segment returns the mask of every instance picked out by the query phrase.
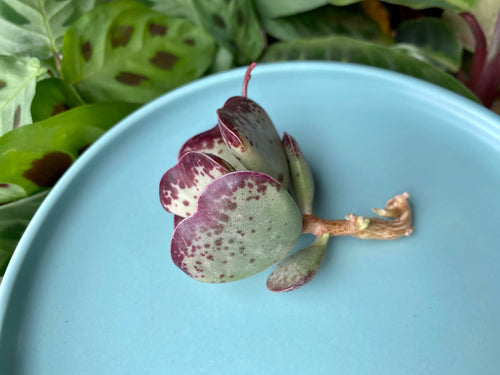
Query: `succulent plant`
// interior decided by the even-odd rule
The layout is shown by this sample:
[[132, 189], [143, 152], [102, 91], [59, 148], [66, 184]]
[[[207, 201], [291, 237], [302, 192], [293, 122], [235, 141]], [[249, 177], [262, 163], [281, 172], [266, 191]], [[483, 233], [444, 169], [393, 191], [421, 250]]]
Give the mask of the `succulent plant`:
[[[180, 150], [177, 164], [163, 175], [159, 189], [160, 201], [165, 210], [175, 215], [174, 230], [171, 241], [171, 254], [174, 264], [192, 278], [206, 283], [220, 283], [239, 280], [253, 275], [279, 263], [269, 277], [266, 284], [269, 290], [279, 292], [297, 289], [311, 280], [320, 268], [330, 236], [351, 236], [366, 239], [393, 239], [412, 234], [412, 217], [407, 193], [395, 196], [388, 201], [384, 209], [373, 209], [377, 215], [389, 219], [369, 218], [348, 214], [344, 220], [326, 220], [313, 215], [314, 184], [311, 170], [296, 140], [286, 132], [281, 140], [268, 114], [261, 106], [247, 97], [247, 87], [254, 64], [248, 67], [243, 83], [242, 95], [229, 98], [217, 112], [218, 125], [189, 139]], [[290, 255], [302, 233], [313, 233], [317, 238], [311, 245]]]

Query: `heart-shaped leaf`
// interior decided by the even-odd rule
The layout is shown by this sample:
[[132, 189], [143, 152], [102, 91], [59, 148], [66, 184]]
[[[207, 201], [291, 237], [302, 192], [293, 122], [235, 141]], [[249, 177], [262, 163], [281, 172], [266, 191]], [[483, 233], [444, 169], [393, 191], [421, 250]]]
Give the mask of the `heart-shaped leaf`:
[[160, 183], [160, 201], [165, 210], [181, 217], [187, 217], [195, 212], [200, 194], [206, 186], [217, 178], [234, 170], [233, 168], [222, 159], [214, 155], [197, 152], [188, 152], [182, 156], [177, 165], [167, 171], [163, 176]]
[[65, 79], [76, 87], [85, 101], [121, 101], [144, 103], [167, 91], [200, 77], [211, 65], [216, 46], [215, 41], [206, 31], [187, 20], [167, 16], [153, 11], [144, 5], [130, 0], [122, 0], [99, 6], [83, 16], [68, 29], [64, 37], [62, 67]]
[[41, 68], [39, 60], [35, 58], [6, 56], [0, 56], [0, 136], [5, 133], [20, 126], [31, 123], [32, 121], [30, 110], [31, 103], [35, 94], [36, 78], [46, 70]]
[[300, 288], [311, 280], [316, 274], [323, 260], [329, 236], [328, 234], [323, 234], [315, 240], [313, 244], [305, 248], [294, 253], [280, 263], [273, 271], [267, 279], [266, 285], [269, 290], [276, 292], [282, 292], [291, 291]]
[[53, 53], [61, 53], [63, 35], [67, 28], [82, 15], [94, 7], [94, 0], [46, 0], [42, 1], [36, 0], [1, 0], [0, 6], [0, 54], [20, 56], [33, 56], [43, 60], [52, 57]]
[[239, 171], [224, 175], [210, 183], [201, 194], [196, 213], [180, 222], [174, 231], [171, 243], [171, 254], [174, 263], [187, 274], [197, 280], [210, 283], [218, 283], [237, 280], [256, 274], [283, 259], [293, 248], [301, 233], [302, 227], [302, 216], [292, 197], [276, 180], [262, 173], [250, 171]]
[[178, 155], [178, 159], [188, 152], [193, 151], [212, 154], [220, 157], [233, 166], [235, 170], [247, 170], [236, 158], [227, 147], [221, 135], [218, 125], [216, 126], [206, 131], [196, 135], [189, 139], [181, 148]]
[[311, 170], [304, 156], [295, 139], [285, 132], [283, 139], [283, 144], [290, 168], [290, 174], [296, 201], [303, 214], [312, 214], [312, 209], [314, 194], [314, 182]]
[[243, 96], [236, 96], [228, 99], [222, 108], [217, 110], [220, 131], [228, 148], [247, 169], [265, 173], [276, 179], [287, 189], [289, 182], [288, 164], [281, 140], [269, 116], [259, 104]]

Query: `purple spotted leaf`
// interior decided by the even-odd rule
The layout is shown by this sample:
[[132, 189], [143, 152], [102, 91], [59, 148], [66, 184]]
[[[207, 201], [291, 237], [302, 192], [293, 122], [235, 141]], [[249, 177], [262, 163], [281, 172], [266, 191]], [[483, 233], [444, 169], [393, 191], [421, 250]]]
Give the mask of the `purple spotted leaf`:
[[276, 179], [287, 189], [289, 182], [288, 164], [281, 140], [269, 116], [259, 104], [243, 96], [238, 96], [228, 99], [222, 108], [217, 111], [220, 131], [228, 147], [247, 169], [265, 173]]
[[62, 69], [65, 80], [74, 86], [85, 101], [89, 102], [104, 101], [120, 101], [144, 103], [170, 90], [193, 80], [203, 75], [211, 65], [217, 44], [210, 34], [200, 27], [185, 19], [171, 17], [154, 11], [142, 4], [129, 0], [120, 0], [101, 5], [79, 18], [65, 33], [63, 44], [63, 52]]
[[302, 227], [302, 217], [299, 209], [293, 199], [280, 183], [266, 174], [250, 171], [237, 171], [223, 176], [215, 180], [204, 189], [199, 199], [197, 210], [193, 215], [180, 222], [174, 231], [171, 243], [171, 253], [173, 261], [181, 270], [196, 280], [211, 283], [218, 283], [239, 280], [255, 274], [282, 260], [293, 248], [301, 233]]
[[266, 285], [269, 290], [276, 292], [282, 292], [291, 291], [300, 288], [311, 280], [316, 274], [323, 260], [329, 236], [328, 234], [323, 234], [315, 240], [313, 244], [305, 248], [294, 253], [277, 265], [266, 281]]
[[226, 161], [236, 169], [234, 170], [246, 170], [246, 169], [231, 152], [226, 145], [221, 135], [218, 125], [206, 131], [196, 135], [189, 139], [181, 148], [178, 155], [178, 160], [186, 153], [190, 151], [194, 151], [208, 153], [218, 156]]
[[312, 209], [314, 194], [314, 183], [311, 170], [296, 140], [291, 136], [285, 132], [283, 139], [283, 145], [289, 163], [290, 173], [295, 198], [303, 214], [312, 214]]
[[161, 204], [167, 211], [181, 217], [187, 217], [191, 215], [195, 212], [200, 194], [205, 187], [211, 182], [217, 178], [234, 170], [234, 168], [222, 159], [214, 155], [197, 152], [188, 152], [182, 156], [178, 163], [164, 174], [161, 180], [159, 191]]

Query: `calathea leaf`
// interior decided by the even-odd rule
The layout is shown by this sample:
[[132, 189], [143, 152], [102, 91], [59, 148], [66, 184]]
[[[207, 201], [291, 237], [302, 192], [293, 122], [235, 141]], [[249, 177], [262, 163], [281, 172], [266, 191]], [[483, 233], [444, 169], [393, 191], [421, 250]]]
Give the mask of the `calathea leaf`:
[[349, 62], [369, 65], [398, 72], [425, 80], [453, 91], [477, 102], [477, 97], [460, 82], [448, 74], [427, 63], [418, 60], [396, 49], [368, 42], [345, 37], [329, 37], [307, 40], [299, 40], [288, 42], [276, 43], [270, 46], [262, 58], [263, 62], [293, 60], [307, 60], [311, 59]]
[[[35, 195], [6, 204], [0, 206], [0, 275], [4, 275], [3, 274], [10, 258], [20, 238], [37, 209], [47, 195], [50, 190], [46, 190]], [[0, 195], [2, 188], [0, 185]]]
[[[268, 18], [273, 18], [292, 15], [304, 12], [328, 4], [339, 6], [343, 6], [361, 2], [358, 0], [271, 0], [256, 0], [256, 4], [261, 15]], [[472, 10], [478, 1], [476, 0], [388, 0], [385, 2], [406, 6], [411, 8], [418, 9], [437, 7], [447, 9], [451, 9], [457, 11], [468, 11]]]
[[257, 59], [263, 51], [265, 45], [265, 41], [260, 26], [252, 1], [244, 0], [192, 0], [193, 5], [197, 13], [197, 18], [200, 24], [216, 38], [221, 44], [235, 55], [236, 64], [247, 64]]
[[57, 78], [48, 78], [37, 82], [36, 91], [31, 107], [31, 112], [34, 122], [41, 121], [55, 115], [80, 105], [83, 105], [84, 103], [77, 93], [75, 89], [62, 80]]
[[302, 231], [302, 216], [292, 197], [288, 193], [276, 180], [262, 173], [250, 171], [240, 171], [226, 174], [207, 185], [199, 198], [197, 210], [193, 215], [181, 221], [174, 231], [171, 243], [171, 254], [174, 263], [187, 274], [197, 280], [210, 283], [218, 283], [238, 280], [256, 274], [283, 259], [294, 247]]
[[23, 196], [28, 196], [53, 185], [57, 180], [72, 163], [87, 147], [107, 130], [125, 116], [135, 109], [137, 105], [122, 103], [100, 103], [80, 106], [40, 122], [19, 128], [5, 134], [0, 139], [0, 186], [11, 192], [7, 194], [0, 194], [0, 203], [5, 203]]
[[451, 27], [439, 19], [432, 17], [426, 17], [403, 22], [398, 28], [396, 42], [417, 46], [430, 60], [438, 65], [443, 66], [448, 70], [454, 72], [458, 71], [461, 63], [462, 48], [457, 36]]
[[35, 58], [4, 56], [0, 56], [0, 136], [5, 133], [20, 126], [32, 123], [30, 109], [31, 103], [35, 94], [36, 79], [39, 75], [43, 74], [45, 70], [41, 68], [39, 60]]
[[211, 36], [201, 28], [186, 20], [167, 16], [153, 11], [144, 5], [130, 0], [124, 0], [102, 5], [86, 14], [67, 30], [64, 38], [62, 67], [65, 79], [76, 87], [84, 100], [91, 101], [123, 101], [144, 103], [165, 92], [201, 76], [211, 65], [215, 49], [215, 42]]
[[390, 38], [384, 35], [379, 25], [367, 16], [361, 13], [357, 6], [351, 7], [336, 7], [328, 5], [306, 12], [285, 17], [275, 18], [263, 18], [262, 21], [264, 27], [269, 34], [278, 39], [284, 41], [288, 41], [296, 39], [323, 37], [333, 35], [344, 35], [367, 40], [385, 40]]
[[46, 59], [61, 51], [63, 35], [67, 28], [83, 14], [94, 7], [94, 0], [8, 0], [1, 0], [0, 6], [0, 54], [23, 56], [27, 55], [36, 57], [40, 59]]

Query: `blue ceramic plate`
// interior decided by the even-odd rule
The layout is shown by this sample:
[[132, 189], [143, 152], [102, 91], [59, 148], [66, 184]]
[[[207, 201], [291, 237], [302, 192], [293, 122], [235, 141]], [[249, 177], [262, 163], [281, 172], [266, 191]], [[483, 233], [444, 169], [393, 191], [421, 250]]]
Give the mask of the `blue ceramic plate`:
[[207, 78], [181, 88], [139, 109], [100, 139], [66, 173], [40, 208], [16, 251], [0, 288], [0, 373], [13, 375], [102, 374], [455, 374], [497, 374], [500, 367], [500, 248], [500, 119], [478, 105], [432, 85], [397, 74], [359, 66], [328, 63], [289, 63], [257, 66], [249, 86], [249, 96], [267, 109], [279, 132], [288, 131], [298, 140], [315, 173], [317, 188], [316, 211], [320, 217], [341, 218], [349, 211], [368, 216], [372, 206], [383, 206], [390, 196], [409, 191], [415, 215], [415, 235], [388, 243], [340, 237], [331, 241], [322, 269], [309, 285], [291, 293], [275, 294], [264, 288], [270, 269], [246, 280], [220, 285], [203, 284], [189, 278], [171, 263], [169, 249], [173, 218], [160, 207], [157, 187], [164, 171], [174, 165], [178, 149], [187, 138], [216, 124], [216, 110], [230, 97], [240, 93], [244, 70], [240, 69]]

